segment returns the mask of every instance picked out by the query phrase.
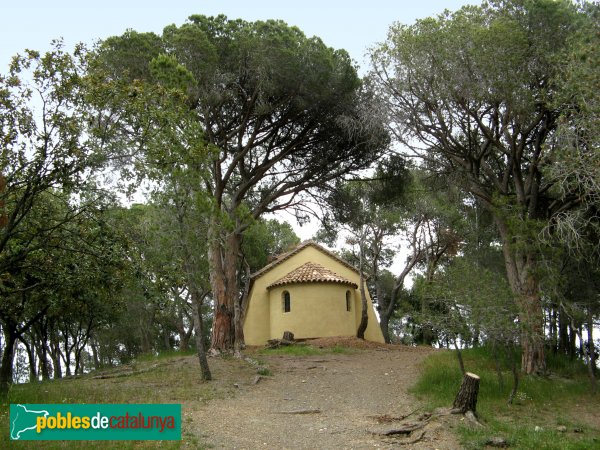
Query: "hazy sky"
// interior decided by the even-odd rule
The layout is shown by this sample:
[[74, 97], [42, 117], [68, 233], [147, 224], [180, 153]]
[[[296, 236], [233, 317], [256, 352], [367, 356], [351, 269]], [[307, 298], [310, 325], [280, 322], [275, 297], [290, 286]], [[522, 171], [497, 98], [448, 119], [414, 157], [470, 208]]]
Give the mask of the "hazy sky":
[[422, 18], [440, 13], [446, 8], [454, 10], [467, 3], [481, 3], [473, 0], [418, 0], [406, 1], [380, 0], [306, 0], [299, 2], [264, 0], [247, 1], [239, 0], [172, 0], [168, 1], [144, 0], [4, 0], [0, 6], [0, 15], [2, 22], [0, 29], [0, 72], [5, 72], [12, 56], [26, 48], [41, 50], [47, 49], [51, 40], [62, 36], [70, 49], [77, 42], [91, 43], [98, 39], [120, 34], [129, 28], [139, 31], [152, 31], [160, 33], [163, 27], [172, 23], [181, 24], [192, 14], [214, 15], [223, 13], [229, 17], [250, 20], [274, 18], [283, 20], [302, 29], [308, 36], [317, 35], [328, 45], [335, 48], [345, 48], [361, 67], [366, 67], [363, 56], [370, 46], [385, 39], [389, 25], [395, 21], [410, 24], [417, 18]]

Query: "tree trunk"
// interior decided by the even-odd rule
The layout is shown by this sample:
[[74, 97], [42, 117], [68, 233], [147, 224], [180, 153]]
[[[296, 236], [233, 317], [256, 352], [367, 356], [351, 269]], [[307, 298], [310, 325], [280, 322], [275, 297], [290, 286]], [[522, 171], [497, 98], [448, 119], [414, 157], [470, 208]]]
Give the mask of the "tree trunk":
[[93, 338], [91, 339], [90, 340], [90, 345], [92, 352], [94, 367], [95, 370], [99, 370], [100, 366], [100, 361], [98, 353], [98, 345], [95, 339]]
[[183, 299], [179, 299], [177, 310], [177, 315], [175, 321], [176, 326], [179, 336], [179, 351], [187, 351], [189, 348], [189, 343], [193, 327], [192, 325], [187, 331], [185, 325], [184, 317], [188, 317], [184, 310]]
[[64, 352], [63, 356], [65, 367], [65, 376], [69, 377], [70, 375], [71, 377], [71, 347], [69, 344], [69, 337], [68, 330], [64, 330], [66, 331], [63, 331], [64, 337]]
[[531, 252], [522, 252], [513, 248], [514, 238], [506, 224], [497, 216], [496, 222], [502, 241], [502, 248], [508, 281], [515, 296], [519, 313], [519, 323], [521, 331], [521, 343], [522, 351], [521, 370], [527, 374], [542, 373], [546, 371], [544, 344], [544, 319], [541, 299], [536, 271], [535, 254]]
[[558, 345], [558, 351], [560, 354], [567, 355], [569, 347], [569, 338], [568, 331], [569, 317], [561, 306], [559, 310], [559, 314]]
[[228, 314], [226, 292], [226, 286], [221, 245], [221, 240], [220, 225], [216, 219], [213, 219], [209, 231], [209, 247], [208, 251], [209, 267], [209, 275], [214, 304], [214, 315], [211, 340], [211, 349], [218, 351], [222, 351], [230, 348], [233, 341], [231, 333], [231, 315]]
[[469, 372], [465, 372], [464, 376], [459, 390], [454, 401], [453, 406], [454, 410], [463, 414], [469, 411], [475, 413], [480, 379], [477, 375]]
[[472, 347], [475, 348], [479, 347], [480, 342], [480, 330], [478, 325], [475, 325], [474, 327], [472, 341]]
[[389, 319], [387, 315], [381, 313], [380, 318], [380, 326], [384, 339], [385, 343], [391, 343], [390, 335], [389, 330]]
[[53, 366], [53, 371], [54, 379], [58, 379], [62, 378], [61, 352], [60, 348], [59, 339], [55, 330], [50, 332], [50, 356], [52, 360]]
[[456, 337], [457, 336], [453, 336], [453, 341], [455, 348], [456, 353], [459, 364], [460, 369], [463, 376], [467, 373], [466, 372], [463, 359], [462, 357], [462, 353]]
[[[203, 338], [202, 304], [206, 293], [202, 295], [200, 286], [197, 283], [197, 268], [193, 256], [185, 242], [179, 242], [183, 250], [183, 266], [186, 277], [188, 290], [192, 303], [192, 313], [196, 339], [196, 347], [199, 360], [199, 364], [201, 369], [201, 376], [203, 380], [211, 380], [212, 378], [206, 355], [206, 350]], [[183, 219], [181, 213], [178, 219], [182, 236], [184, 232]]]
[[569, 334], [569, 341], [568, 354], [571, 360], [575, 360], [577, 352], [576, 347], [576, 343], [577, 339], [576, 338], [577, 326], [571, 321], [568, 326]]
[[361, 298], [361, 320], [359, 326], [357, 330], [357, 337], [364, 340], [364, 335], [366, 330], [368, 326], [368, 307], [365, 289], [364, 277], [363, 268], [363, 256], [364, 258], [363, 249], [363, 237], [361, 237], [360, 248], [360, 259], [359, 266], [360, 282], [359, 280], [360, 285], [359, 289]]
[[[589, 349], [593, 351], [593, 341], [591, 340], [592, 336], [591, 332], [588, 329], [588, 345], [582, 344], [583, 357], [586, 363], [588, 369], [588, 373], [590, 380], [592, 393], [595, 394], [597, 390], [597, 385], [593, 367], [592, 362], [593, 361], [591, 352], [587, 350]], [[583, 334], [580, 328], [578, 335], [581, 344], [583, 342]], [[589, 314], [591, 314], [588, 310], [588, 320], [590, 320]]]
[[18, 335], [12, 330], [5, 326], [3, 329], [5, 341], [5, 346], [1, 361], [0, 370], [0, 395], [4, 396], [4, 395], [8, 394], [9, 388], [13, 380], [13, 364], [15, 343]]
[[513, 383], [510, 395], [509, 394], [508, 404], [512, 404], [516, 395], [518, 389], [519, 381], [519, 373], [517, 367], [516, 359], [513, 345], [511, 343], [510, 348], [510, 353], [511, 369], [513, 376]]
[[209, 249], [210, 280], [212, 288], [215, 307], [211, 344], [211, 350], [218, 352], [227, 352], [233, 350], [236, 337], [243, 343], [243, 332], [240, 325], [236, 328], [235, 319], [241, 321], [241, 315], [238, 308], [238, 315], [234, 317], [238, 302], [239, 290], [237, 275], [237, 270], [239, 261], [240, 237], [235, 231], [227, 235], [224, 246], [220, 245], [220, 234], [213, 223], [211, 227]]
[[[138, 327], [140, 339], [140, 349], [143, 354], [147, 354], [151, 353], [152, 349], [152, 343], [151, 345], [152, 336], [149, 334], [151, 333], [149, 329], [153, 321], [149, 321], [145, 314], [141, 314], [138, 318]], [[66, 354], [66, 348], [65, 351]]]
[[588, 350], [590, 357], [589, 365], [592, 371], [591, 375], [595, 377], [597, 371], [596, 360], [596, 351], [593, 339], [593, 331], [594, 325], [593, 318], [593, 314], [591, 306], [589, 306], [587, 312], [587, 322], [586, 326], [587, 330], [588, 346]]
[[201, 375], [202, 379], [207, 381], [212, 379], [211, 372], [207, 360], [203, 337], [203, 326], [201, 312], [201, 308], [202, 300], [198, 298], [198, 295], [192, 294], [193, 313], [193, 317], [195, 332], [197, 353], [201, 370]]
[[165, 349], [167, 351], [171, 350], [170, 333], [167, 324], [163, 323], [162, 325], [164, 350]]
[[[410, 258], [396, 279], [390, 297], [389, 303], [381, 308], [380, 313], [382, 324], [381, 326], [384, 337], [386, 343], [390, 343], [389, 326], [389, 322], [395, 310], [398, 296], [402, 289], [405, 279], [418, 262], [422, 260], [422, 253], [419, 247], [417, 234], [421, 223], [419, 219], [414, 225], [410, 237], [411, 254]], [[385, 322], [385, 329], [384, 331], [383, 324]]]
[[19, 339], [25, 347], [28, 358], [29, 364], [30, 382], [38, 381], [37, 380], [36, 361], [35, 348], [32, 342], [31, 346], [25, 337], [26, 336], [21, 336]]
[[188, 330], [180, 331], [179, 333], [180, 337], [179, 348], [180, 351], [185, 351], [189, 350], [189, 344], [193, 329], [193, 327], [192, 327]]
[[492, 349], [495, 365], [495, 369], [500, 389], [502, 392], [504, 389], [504, 383], [498, 352], [498, 344], [496, 340], [493, 341]]
[[243, 292], [240, 300], [235, 302], [234, 316], [235, 336], [235, 353], [237, 356], [241, 356], [241, 350], [245, 348], [245, 340], [243, 332], [243, 325], [247, 311], [249, 299], [249, 293], [251, 277], [251, 268], [244, 258], [245, 274], [245, 282]]
[[[432, 326], [428, 323], [423, 320], [421, 324], [421, 336], [422, 344], [429, 346], [432, 346], [434, 340], [434, 336]], [[428, 312], [428, 301], [426, 297], [422, 295], [421, 300], [421, 317], [425, 318], [431, 316]], [[430, 281], [427, 282], [430, 283]]]
[[544, 341], [543, 328], [543, 313], [541, 303], [540, 295], [536, 285], [535, 290], [520, 300], [522, 325], [521, 334], [521, 345], [522, 349], [521, 370], [528, 374], [542, 374], [546, 372]]
[[558, 345], [558, 335], [557, 318], [557, 314], [556, 307], [552, 307], [550, 314], [550, 322], [549, 329], [552, 351], [555, 355], [557, 353]]

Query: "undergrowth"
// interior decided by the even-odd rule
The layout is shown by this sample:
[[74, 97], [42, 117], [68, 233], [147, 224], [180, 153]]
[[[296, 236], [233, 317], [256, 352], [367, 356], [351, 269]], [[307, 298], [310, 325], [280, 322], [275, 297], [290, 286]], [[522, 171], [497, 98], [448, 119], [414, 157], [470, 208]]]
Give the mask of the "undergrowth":
[[[590, 385], [586, 375], [586, 368], [581, 362], [555, 356], [549, 357], [547, 362], [551, 377], [520, 376], [518, 392], [512, 405], [507, 403], [512, 386], [512, 373], [507, 369], [502, 370], [502, 383], [498, 378], [494, 359], [487, 348], [464, 350], [463, 355], [466, 370], [481, 376], [476, 414], [485, 427], [475, 428], [465, 425], [458, 428], [462, 444], [468, 449], [484, 448], [487, 440], [494, 436], [503, 437], [513, 449], [579, 449], [600, 448], [600, 431], [594, 427], [594, 419], [600, 406], [600, 396], [591, 395]], [[451, 406], [460, 385], [462, 377], [454, 352], [437, 352], [425, 360], [421, 377], [412, 391], [431, 408]], [[503, 361], [504, 367], [508, 367], [507, 361]]]

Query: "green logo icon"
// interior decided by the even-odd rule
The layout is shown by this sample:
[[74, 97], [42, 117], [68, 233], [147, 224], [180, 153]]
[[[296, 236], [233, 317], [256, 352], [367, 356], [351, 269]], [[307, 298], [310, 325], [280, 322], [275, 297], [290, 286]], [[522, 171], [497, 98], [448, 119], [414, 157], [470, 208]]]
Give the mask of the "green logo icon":
[[10, 440], [181, 440], [181, 404], [10, 404]]

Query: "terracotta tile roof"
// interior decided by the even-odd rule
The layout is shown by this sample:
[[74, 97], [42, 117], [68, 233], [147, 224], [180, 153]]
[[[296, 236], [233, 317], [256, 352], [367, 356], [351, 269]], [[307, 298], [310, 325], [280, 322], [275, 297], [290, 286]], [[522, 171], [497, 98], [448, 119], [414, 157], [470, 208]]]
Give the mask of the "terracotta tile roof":
[[309, 246], [311, 246], [334, 259], [355, 272], [359, 273], [358, 269], [342, 259], [334, 253], [330, 251], [313, 241], [309, 240], [303, 242], [291, 251], [280, 255], [272, 262], [251, 275], [251, 279], [253, 280], [262, 275], [291, 257], [298, 253], [303, 249]]
[[310, 262], [308, 262], [293, 270], [283, 277], [270, 284], [267, 288], [268, 289], [278, 286], [297, 283], [311, 283], [320, 282], [346, 284], [352, 286], [356, 289], [358, 286], [353, 282], [318, 264]]

